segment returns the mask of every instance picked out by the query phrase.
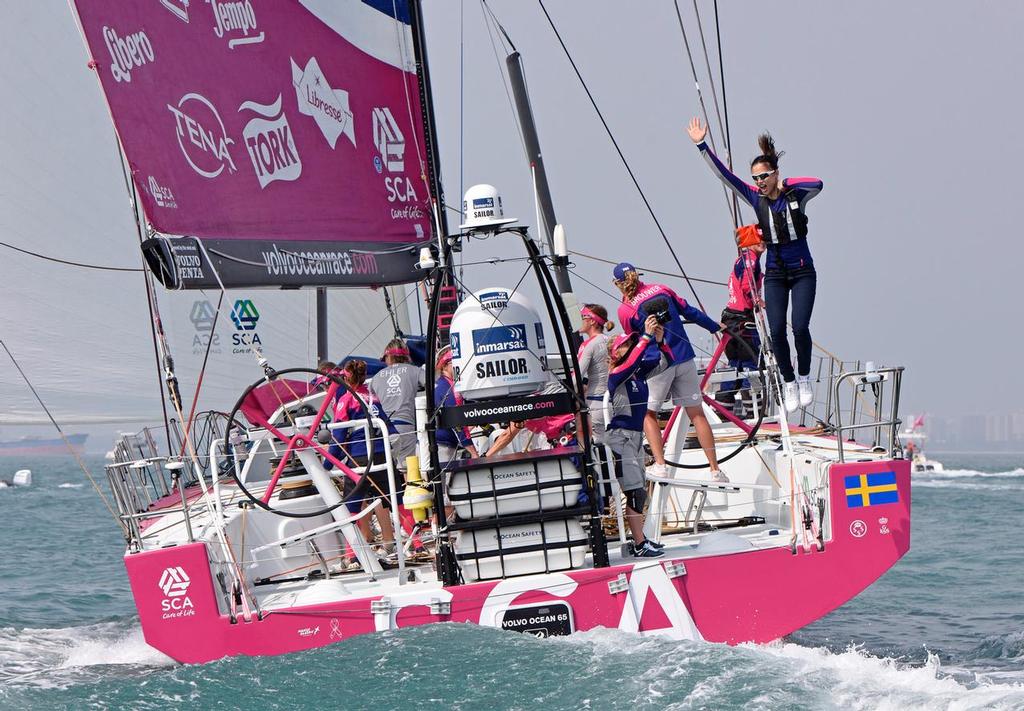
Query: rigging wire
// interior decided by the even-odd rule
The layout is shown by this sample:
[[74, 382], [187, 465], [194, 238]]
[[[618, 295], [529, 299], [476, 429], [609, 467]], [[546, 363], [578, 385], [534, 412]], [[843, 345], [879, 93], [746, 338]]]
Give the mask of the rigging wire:
[[[723, 133], [726, 149], [726, 156], [729, 169], [733, 171], [733, 163], [731, 141], [731, 135], [729, 119], [722, 47], [718, 6], [718, 0], [714, 0], [714, 11], [720, 81], [722, 97], [722, 105], [724, 117]], [[741, 220], [741, 210], [738, 198], [734, 193], [732, 198], [737, 225]]]
[[31, 256], [48, 261], [71, 266], [95, 270], [122, 272], [140, 272], [145, 271], [141, 268], [119, 267], [86, 263], [62, 259], [25, 249], [6, 242], [0, 241], [0, 246]]
[[70, 443], [66, 435], [37, 391], [4, 341], [0, 339], [0, 344], [8, 355], [11, 361], [56, 430], [71, 454], [72, 454], [98, 494], [101, 500], [121, 529], [125, 531], [125, 525], [114, 510], [79, 454]]
[[639, 182], [602, 113], [597, 105], [596, 101], [545, 6], [543, 0], [537, 0], [555, 35], [601, 122], [627, 172], [646, 207], [656, 227], [701, 310], [706, 311], [696, 290], [686, 272], [678, 256]]
[[[684, 274], [663, 271], [638, 265], [637, 269], [641, 271], [681, 279], [687, 279]], [[577, 256], [611, 265], [619, 264], [618, 262], [608, 259], [573, 250], [569, 250], [570, 254]], [[688, 277], [691, 281], [720, 286], [727, 286], [727, 282], [718, 281], [714, 280], [696, 277]]]
[[510, 112], [513, 118], [521, 144], [525, 154], [526, 146], [517, 111], [516, 111], [505, 71], [500, 58], [491, 25], [491, 20], [498, 27], [500, 33], [508, 37], [487, 4], [485, 0], [481, 0], [481, 8], [485, 11], [484, 20], [498, 69], [509, 106]]
[[[674, 0], [674, 7], [689, 63], [700, 106], [705, 122], [708, 127], [708, 137], [713, 151], [718, 152], [713, 130], [700, 82], [698, 76], [678, 1]], [[729, 189], [722, 184], [723, 195], [732, 217], [734, 229], [738, 227], [738, 219], [732, 209], [732, 200]], [[719, 123], [721, 126], [721, 115], [718, 111], [717, 95], [715, 93], [714, 84], [712, 80], [711, 85], [716, 112], [719, 118]]]

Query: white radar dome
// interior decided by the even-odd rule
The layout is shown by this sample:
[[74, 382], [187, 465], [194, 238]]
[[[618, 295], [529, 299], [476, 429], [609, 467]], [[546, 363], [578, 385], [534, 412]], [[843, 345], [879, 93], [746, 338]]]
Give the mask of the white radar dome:
[[516, 222], [518, 218], [505, 218], [501, 198], [496, 188], [488, 184], [478, 184], [469, 188], [464, 195], [463, 212], [465, 222], [460, 225], [460, 229], [486, 229]]
[[454, 389], [468, 401], [528, 394], [542, 388], [551, 378], [544, 368], [545, 344], [542, 324], [536, 310], [524, 295], [502, 288], [488, 288], [476, 292], [460, 304], [452, 318], [450, 339], [456, 376]]

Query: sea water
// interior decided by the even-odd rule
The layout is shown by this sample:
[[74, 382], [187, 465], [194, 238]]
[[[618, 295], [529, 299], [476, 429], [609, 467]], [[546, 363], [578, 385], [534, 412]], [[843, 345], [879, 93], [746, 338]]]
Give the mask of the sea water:
[[[594, 709], [770, 708], [775, 709], [1024, 709], [1024, 570], [1020, 527], [1024, 501], [1024, 455], [932, 455], [947, 464], [948, 472], [913, 476], [913, 543], [910, 553], [875, 584], [844, 607], [786, 639], [767, 645], [738, 646], [672, 641], [601, 630], [548, 640], [467, 625], [434, 625], [355, 638], [343, 644], [279, 657], [228, 659], [200, 666], [180, 666], [145, 644], [139, 627], [121, 560], [122, 543], [115, 523], [72, 460], [0, 461], [0, 477], [26, 465], [35, 475], [31, 489], [0, 489], [0, 708], [281, 708]], [[93, 473], [102, 477], [102, 460], [88, 460]]]

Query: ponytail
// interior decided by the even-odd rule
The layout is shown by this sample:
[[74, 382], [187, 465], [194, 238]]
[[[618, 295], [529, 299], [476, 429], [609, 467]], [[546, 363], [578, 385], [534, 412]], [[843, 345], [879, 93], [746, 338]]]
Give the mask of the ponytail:
[[761, 154], [754, 158], [751, 162], [751, 166], [761, 163], [769, 165], [772, 170], [777, 170], [779, 161], [785, 152], [776, 149], [774, 140], [770, 133], [766, 131], [758, 136], [758, 144]]
[[592, 320], [599, 321], [598, 325], [600, 329], [607, 332], [613, 330], [616, 325], [608, 319], [608, 313], [606, 308], [599, 304], [587, 303], [583, 305], [581, 312], [584, 316], [591, 316]]
[[627, 272], [619, 285], [619, 289], [627, 299], [634, 297], [638, 290], [640, 282], [639, 274], [635, 270]]
[[605, 322], [603, 327], [604, 331], [609, 332], [615, 329], [615, 325], [611, 320]]

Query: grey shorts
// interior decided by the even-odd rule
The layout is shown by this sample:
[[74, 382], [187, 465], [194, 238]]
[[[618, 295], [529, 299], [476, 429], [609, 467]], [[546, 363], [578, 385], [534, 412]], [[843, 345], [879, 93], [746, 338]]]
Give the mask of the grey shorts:
[[648, 379], [649, 393], [647, 410], [654, 412], [658, 412], [667, 401], [672, 406], [690, 407], [700, 405], [702, 400], [699, 377], [695, 358], [685, 362], [673, 364], [664, 371]]
[[615, 471], [621, 490], [626, 491], [645, 487], [646, 483], [644, 471], [643, 446], [643, 433], [634, 431], [614, 428], [606, 430], [604, 440], [616, 456]]
[[600, 443], [604, 442], [605, 428], [605, 414], [602, 400], [588, 400], [589, 412], [591, 425], [592, 437], [594, 441]]

